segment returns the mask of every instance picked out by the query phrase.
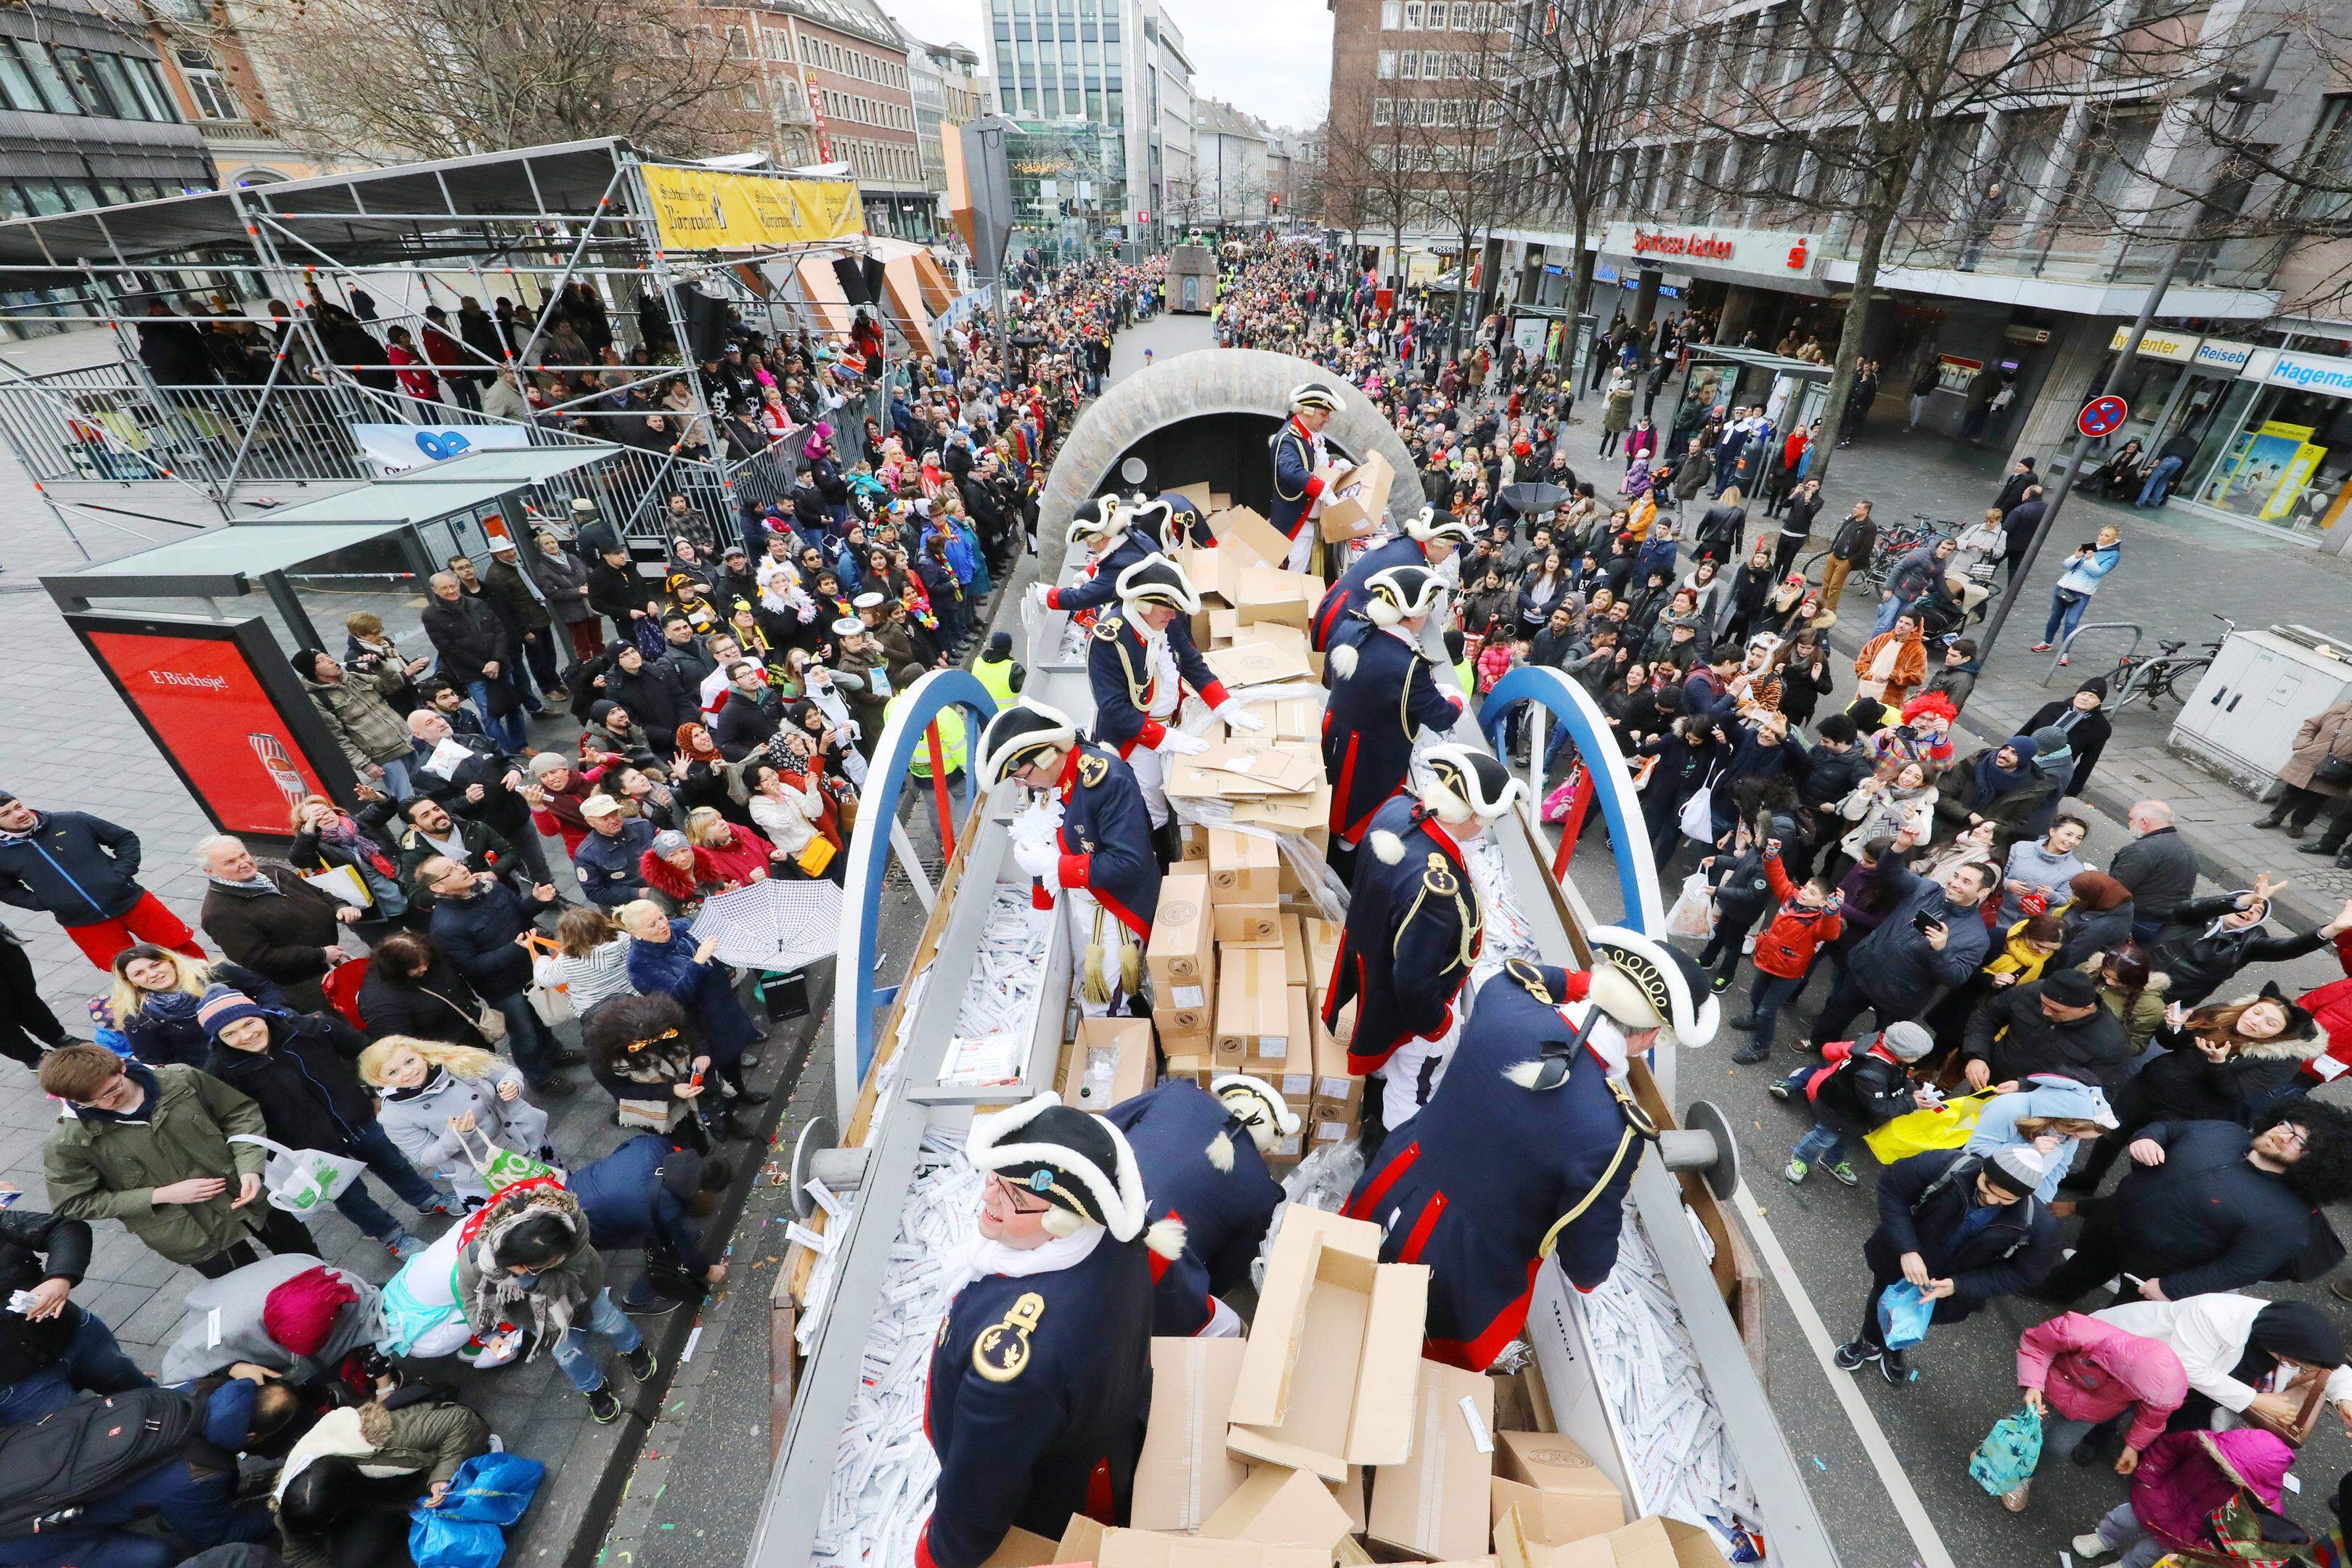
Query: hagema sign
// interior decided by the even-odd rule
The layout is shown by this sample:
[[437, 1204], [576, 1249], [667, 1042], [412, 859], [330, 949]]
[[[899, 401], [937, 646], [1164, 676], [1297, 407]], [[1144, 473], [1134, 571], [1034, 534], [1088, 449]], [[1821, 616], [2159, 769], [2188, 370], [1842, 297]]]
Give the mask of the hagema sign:
[[1676, 228], [1629, 223], [1612, 223], [1603, 235], [1601, 247], [1605, 253], [1647, 262], [1653, 258], [1670, 259], [1687, 267], [1721, 268], [1780, 279], [1818, 277], [1822, 264], [1817, 237], [1796, 232], [1726, 228]]

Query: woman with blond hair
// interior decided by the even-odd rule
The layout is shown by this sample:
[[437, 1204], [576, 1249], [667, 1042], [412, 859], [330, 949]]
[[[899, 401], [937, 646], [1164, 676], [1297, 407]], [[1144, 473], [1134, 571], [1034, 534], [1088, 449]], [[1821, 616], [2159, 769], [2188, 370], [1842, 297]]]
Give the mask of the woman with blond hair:
[[608, 910], [597, 906], [579, 905], [566, 909], [556, 923], [556, 952], [538, 957], [534, 963], [533, 985], [562, 991], [577, 1015], [583, 1016], [593, 1005], [614, 996], [637, 994], [627, 973], [630, 940]]
[[274, 983], [231, 961], [199, 961], [152, 943], [137, 943], [118, 953], [111, 965], [114, 980], [106, 1005], [134, 1056], [149, 1067], [174, 1064], [201, 1068], [211, 1053], [211, 1040], [197, 1016], [198, 1005], [209, 985], [219, 984], [242, 993], [265, 1010], [291, 1015], [297, 1010]]
[[769, 875], [774, 848], [760, 832], [730, 822], [713, 807], [698, 806], [688, 812], [684, 833], [693, 847], [707, 853], [724, 881], [743, 886]]
[[358, 1058], [358, 1075], [379, 1097], [378, 1124], [397, 1148], [419, 1169], [447, 1181], [470, 1209], [490, 1195], [475, 1163], [488, 1160], [491, 1146], [552, 1161], [547, 1113], [524, 1098], [525, 1081], [514, 1064], [478, 1048], [390, 1034], [366, 1047]]

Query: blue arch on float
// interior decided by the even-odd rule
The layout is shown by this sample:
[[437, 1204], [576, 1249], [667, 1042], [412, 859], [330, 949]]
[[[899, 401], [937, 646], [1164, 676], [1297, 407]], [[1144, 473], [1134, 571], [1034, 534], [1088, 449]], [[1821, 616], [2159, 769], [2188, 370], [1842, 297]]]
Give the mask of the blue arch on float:
[[[891, 829], [903, 794], [911, 781], [909, 766], [925, 749], [925, 733], [937, 715], [951, 707], [963, 710], [967, 721], [965, 781], [956, 815], [968, 824], [978, 787], [971, 765], [977, 755], [982, 729], [998, 709], [994, 698], [968, 669], [950, 668], [930, 671], [916, 683], [886, 725], [868, 763], [867, 784], [860, 797], [858, 821], [847, 848], [843, 904], [847, 921], [836, 963], [835, 1006], [835, 1079], [844, 1103], [855, 1103], [874, 1058], [877, 940], [891, 847]], [[854, 963], [854, 975], [845, 984], [840, 964]]]
[[1483, 700], [1478, 718], [1486, 740], [1498, 756], [1507, 756], [1501, 742], [1502, 725], [1510, 710], [1521, 702], [1538, 702], [1567, 731], [1595, 780], [1596, 796], [1611, 840], [1624, 910], [1623, 924], [1648, 936], [1663, 935], [1665, 916], [1650, 838], [1624, 758], [1598, 703], [1580, 685], [1559, 669], [1543, 666], [1523, 666], [1504, 676]]

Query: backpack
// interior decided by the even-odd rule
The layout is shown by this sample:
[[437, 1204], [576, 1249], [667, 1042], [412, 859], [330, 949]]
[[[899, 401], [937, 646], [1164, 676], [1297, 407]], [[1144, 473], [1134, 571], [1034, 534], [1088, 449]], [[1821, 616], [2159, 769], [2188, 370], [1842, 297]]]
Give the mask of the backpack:
[[5, 1500], [0, 1501], [0, 1540], [32, 1534], [45, 1523], [54, 1526], [86, 1505], [155, 1466], [184, 1454], [193, 1439], [200, 1439], [203, 1403], [210, 1384], [199, 1394], [153, 1386], [73, 1405], [26, 1426], [0, 1431], [0, 1472], [12, 1478]]

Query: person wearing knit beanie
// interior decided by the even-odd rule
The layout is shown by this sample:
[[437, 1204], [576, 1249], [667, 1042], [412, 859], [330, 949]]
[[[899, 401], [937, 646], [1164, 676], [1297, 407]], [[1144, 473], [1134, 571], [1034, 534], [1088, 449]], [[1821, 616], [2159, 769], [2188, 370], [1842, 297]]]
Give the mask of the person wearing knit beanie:
[[197, 1021], [210, 1040], [219, 1041], [224, 1028], [240, 1019], [254, 1018], [266, 1022], [273, 1016], [245, 994], [230, 986], [215, 984], [208, 986], [198, 1005]]

